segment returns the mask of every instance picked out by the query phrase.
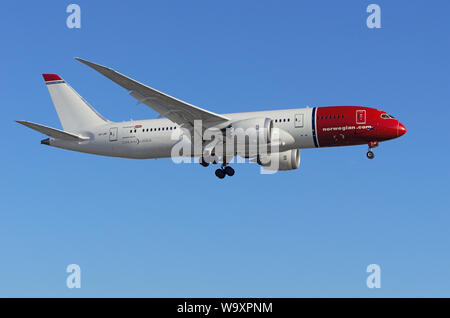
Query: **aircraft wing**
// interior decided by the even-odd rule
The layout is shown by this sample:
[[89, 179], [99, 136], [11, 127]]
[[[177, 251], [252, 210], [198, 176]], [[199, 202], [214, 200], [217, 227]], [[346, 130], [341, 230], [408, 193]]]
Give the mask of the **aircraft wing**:
[[31, 122], [28, 121], [16, 120], [16, 122], [26, 126], [37, 131], [53, 138], [58, 139], [70, 141], [75, 141], [79, 142], [84, 141], [89, 139], [88, 137], [84, 137], [76, 134], [70, 133], [57, 129], [46, 126]]
[[159, 113], [161, 117], [165, 117], [180, 125], [190, 129], [194, 126], [194, 120], [202, 120], [204, 126], [211, 126], [229, 121], [229, 118], [195, 106], [180, 100], [154, 89], [117, 72], [110, 68], [87, 61], [80, 58], [74, 58], [92, 68], [124, 88], [130, 91], [130, 95], [138, 100], [138, 104], [143, 103]]

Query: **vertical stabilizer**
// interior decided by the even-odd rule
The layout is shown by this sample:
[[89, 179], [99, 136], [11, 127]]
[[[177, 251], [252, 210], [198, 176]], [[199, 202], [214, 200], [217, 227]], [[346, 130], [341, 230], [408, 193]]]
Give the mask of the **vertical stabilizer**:
[[98, 126], [107, 123], [107, 120], [105, 119], [99, 114], [69, 85], [60, 77], [55, 74], [43, 74], [44, 79], [49, 91], [52, 100], [63, 128], [66, 131], [77, 131], [81, 129]]

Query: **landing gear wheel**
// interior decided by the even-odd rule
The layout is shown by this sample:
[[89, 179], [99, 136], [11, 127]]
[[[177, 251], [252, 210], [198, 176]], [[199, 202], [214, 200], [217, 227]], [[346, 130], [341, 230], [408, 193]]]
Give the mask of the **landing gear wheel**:
[[223, 179], [225, 176], [226, 175], [223, 169], [218, 169], [215, 171], [215, 175], [220, 179]]
[[375, 156], [373, 152], [369, 150], [366, 155], [367, 155], [368, 160], [369, 159], [373, 159]]
[[205, 161], [203, 157], [201, 157], [199, 161], [200, 164], [204, 167], [208, 167], [209, 165], [209, 163]]
[[229, 166], [227, 166], [223, 169], [225, 173], [225, 174], [231, 177], [232, 176], [236, 173], [235, 172], [233, 168]]

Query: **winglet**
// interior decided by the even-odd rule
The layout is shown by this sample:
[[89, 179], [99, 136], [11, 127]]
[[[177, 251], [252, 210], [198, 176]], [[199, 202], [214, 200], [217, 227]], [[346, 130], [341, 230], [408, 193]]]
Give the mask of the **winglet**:
[[45, 82], [54, 81], [61, 81], [62, 79], [61, 77], [56, 74], [42, 74], [43, 78], [44, 78]]
[[92, 68], [106, 77], [111, 79], [110, 77], [105, 74], [105, 72], [112, 72], [116, 73], [117, 72], [108, 67], [98, 64], [88, 61], [78, 57], [75, 57], [75, 61], [76, 60]]

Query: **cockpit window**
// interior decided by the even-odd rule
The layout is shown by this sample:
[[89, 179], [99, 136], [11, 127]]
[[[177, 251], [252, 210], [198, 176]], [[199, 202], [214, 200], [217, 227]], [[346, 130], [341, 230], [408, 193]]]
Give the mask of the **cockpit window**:
[[393, 116], [386, 113], [382, 113], [384, 114], [381, 114], [381, 118], [385, 119], [394, 118]]

